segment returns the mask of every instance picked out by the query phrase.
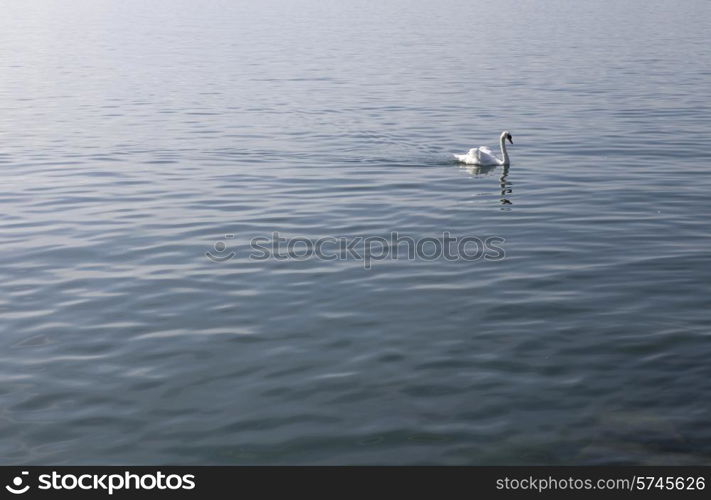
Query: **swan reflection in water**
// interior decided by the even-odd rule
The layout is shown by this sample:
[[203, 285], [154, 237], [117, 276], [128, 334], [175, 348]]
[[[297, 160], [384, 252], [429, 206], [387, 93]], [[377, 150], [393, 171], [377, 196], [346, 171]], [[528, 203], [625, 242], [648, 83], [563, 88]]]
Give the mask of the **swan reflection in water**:
[[[502, 205], [511, 205], [512, 203], [509, 198], [512, 193], [512, 183], [508, 180], [508, 176], [510, 167], [505, 165], [502, 170], [501, 175], [499, 178], [500, 194], [500, 201]], [[495, 166], [465, 165], [461, 167], [471, 174], [476, 177], [490, 175], [499, 167]]]

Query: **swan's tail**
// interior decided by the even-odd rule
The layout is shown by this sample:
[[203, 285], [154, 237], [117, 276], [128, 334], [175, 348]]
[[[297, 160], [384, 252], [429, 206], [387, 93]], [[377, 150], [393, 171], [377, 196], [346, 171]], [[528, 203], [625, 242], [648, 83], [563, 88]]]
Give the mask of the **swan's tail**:
[[461, 162], [465, 162], [466, 160], [467, 155], [455, 154], [453, 154], [453, 157], [457, 159], [457, 160]]

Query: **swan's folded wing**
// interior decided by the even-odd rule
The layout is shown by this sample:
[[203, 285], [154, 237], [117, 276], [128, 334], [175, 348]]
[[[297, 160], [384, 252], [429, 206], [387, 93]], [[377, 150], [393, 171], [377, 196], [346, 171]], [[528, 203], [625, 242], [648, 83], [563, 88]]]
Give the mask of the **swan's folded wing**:
[[485, 165], [494, 163], [498, 163], [496, 157], [492, 150], [487, 147], [483, 146], [478, 148], [476, 156], [480, 164]]
[[482, 147], [477, 148], [477, 151], [481, 153], [483, 153], [490, 156], [494, 156], [494, 155], [493, 151], [489, 148], [485, 146], [480, 146]]
[[476, 157], [469, 154], [463, 155], [458, 154], [454, 154], [454, 156], [457, 160], [461, 162], [469, 165], [473, 165], [477, 164], [478, 161]]

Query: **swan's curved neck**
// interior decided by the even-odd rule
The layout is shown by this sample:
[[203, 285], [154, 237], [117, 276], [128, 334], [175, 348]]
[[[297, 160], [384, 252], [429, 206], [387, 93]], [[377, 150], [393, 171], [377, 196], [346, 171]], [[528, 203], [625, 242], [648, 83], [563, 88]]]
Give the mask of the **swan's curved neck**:
[[502, 165], [508, 166], [509, 164], [509, 158], [505, 142], [505, 137], [503, 134], [500, 138], [500, 147], [502, 155]]

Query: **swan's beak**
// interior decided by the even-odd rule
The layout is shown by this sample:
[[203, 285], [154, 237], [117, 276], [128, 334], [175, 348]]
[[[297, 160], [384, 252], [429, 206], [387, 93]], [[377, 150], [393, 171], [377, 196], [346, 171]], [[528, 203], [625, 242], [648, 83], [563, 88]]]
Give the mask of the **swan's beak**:
[[511, 135], [508, 135], [507, 138], [512, 145], [513, 143]]

